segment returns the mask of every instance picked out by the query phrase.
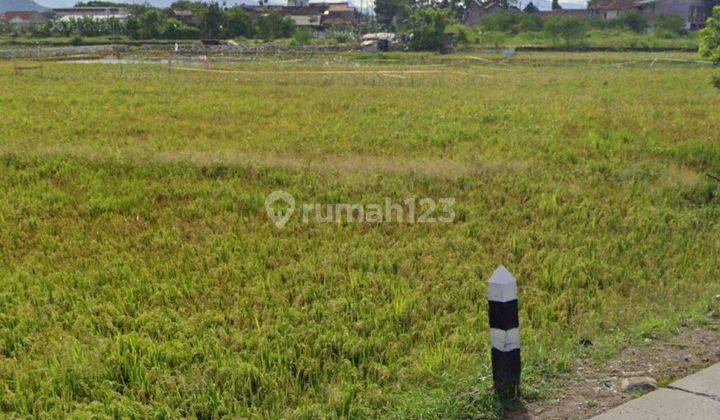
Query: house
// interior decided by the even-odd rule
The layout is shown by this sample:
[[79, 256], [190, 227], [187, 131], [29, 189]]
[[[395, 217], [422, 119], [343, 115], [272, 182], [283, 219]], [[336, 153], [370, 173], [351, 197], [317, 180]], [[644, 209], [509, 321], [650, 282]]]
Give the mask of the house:
[[479, 0], [468, 0], [468, 1], [464, 23], [469, 26], [475, 26], [479, 24], [482, 16], [504, 10], [520, 12], [520, 9], [514, 6], [508, 6], [507, 3], [499, 0], [489, 0], [482, 2]]
[[344, 4], [328, 4], [327, 9], [323, 12], [322, 19], [323, 28], [340, 28], [353, 27], [358, 25], [360, 21], [360, 16], [356, 9], [345, 2]]
[[200, 19], [195, 17], [192, 10], [186, 9], [171, 9], [166, 13], [170, 16], [186, 24], [200, 24]]
[[703, 4], [703, 0], [601, 0], [595, 5], [599, 16], [605, 19], [614, 19], [624, 14], [633, 12], [641, 14], [647, 17], [649, 21], [653, 21], [661, 14], [666, 14], [678, 16], [684, 21], [687, 29], [696, 29], [703, 26], [707, 17]]
[[674, 15], [682, 18], [685, 23], [686, 29], [697, 29], [703, 26], [708, 16], [702, 0], [640, 0], [635, 3], [639, 8], [640, 13], [646, 16], [652, 23], [659, 15], [664, 14]]
[[322, 26], [322, 15], [288, 15], [292, 19], [296, 26], [301, 27], [306, 27], [314, 29], [320, 29]]
[[126, 21], [130, 17], [130, 13], [128, 9], [120, 7], [73, 7], [71, 8], [61, 8], [53, 9], [53, 11], [57, 16], [58, 20], [63, 21], [68, 21], [89, 18], [94, 20], [117, 19], [121, 21]]
[[10, 11], [0, 14], [0, 20], [12, 25], [24, 26], [28, 26], [37, 24], [42, 23], [48, 20], [43, 14], [37, 12], [29, 11]]
[[351, 26], [358, 26], [360, 19], [359, 13], [346, 2], [327, 0], [320, 2], [311, 0], [303, 5], [297, 5], [291, 2], [289, 6], [278, 6], [274, 5], [262, 6], [244, 6], [249, 12], [258, 15], [264, 15], [269, 13], [276, 12], [289, 17], [294, 21], [297, 26], [308, 27], [315, 29], [343, 28]]
[[638, 0], [598, 0], [594, 6], [597, 11], [597, 13], [601, 18], [609, 20], [614, 19], [623, 14], [631, 13], [641, 11], [636, 3]]

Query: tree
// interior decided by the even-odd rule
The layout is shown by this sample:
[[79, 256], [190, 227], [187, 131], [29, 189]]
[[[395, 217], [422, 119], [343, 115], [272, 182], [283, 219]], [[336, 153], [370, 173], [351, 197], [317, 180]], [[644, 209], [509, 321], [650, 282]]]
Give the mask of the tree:
[[707, 19], [706, 27], [700, 31], [701, 40], [699, 50], [700, 55], [704, 58], [712, 60], [716, 64], [720, 64], [720, 6], [716, 6], [713, 10], [712, 16]]
[[375, 11], [376, 19], [381, 26], [391, 29], [396, 29], [395, 26], [398, 20], [403, 20], [408, 17], [410, 8], [410, 0], [376, 0], [374, 9]]
[[272, 12], [267, 15], [257, 17], [255, 20], [255, 27], [253, 31], [263, 39], [267, 41], [273, 40], [279, 38], [286, 38], [292, 36], [295, 26], [294, 21], [288, 17], [284, 17], [277, 12]]
[[223, 32], [226, 37], [235, 37], [242, 36], [250, 39], [254, 34], [253, 27], [253, 20], [249, 13], [241, 6], [233, 6], [224, 13], [224, 19]]
[[410, 24], [412, 31], [412, 38], [408, 46], [411, 50], [420, 51], [440, 51], [444, 48], [445, 42], [445, 30], [450, 20], [450, 12], [446, 9], [418, 8], [413, 11], [410, 17]]
[[167, 39], [196, 39], [200, 37], [200, 31], [197, 27], [185, 25], [185, 24], [176, 19], [167, 19], [161, 29], [161, 37]]
[[540, 10], [531, 2], [529, 2], [523, 10], [526, 13], [536, 13]]
[[129, 33], [132, 37], [142, 39], [151, 39], [160, 37], [161, 30], [161, 26], [165, 19], [165, 15], [161, 14], [160, 11], [154, 8], [148, 8], [145, 12], [134, 18], [129, 19], [127, 25], [129, 31], [132, 27], [133, 32]]
[[551, 6], [552, 10], [561, 10], [562, 8], [559, 3], [559, 0], [552, 0], [552, 2]]
[[456, 19], [462, 20], [465, 15], [466, 9], [466, 1], [462, 0], [439, 0], [434, 3], [434, 7], [445, 9], [451, 11], [452, 17]]
[[223, 12], [220, 6], [217, 2], [213, 2], [208, 5], [206, 10], [203, 16], [203, 25], [206, 38], [216, 38], [219, 36], [222, 29]]
[[720, 6], [720, 0], [703, 0], [702, 3], [703, 13], [708, 16], [710, 16], [713, 14], [713, 10], [715, 6]]

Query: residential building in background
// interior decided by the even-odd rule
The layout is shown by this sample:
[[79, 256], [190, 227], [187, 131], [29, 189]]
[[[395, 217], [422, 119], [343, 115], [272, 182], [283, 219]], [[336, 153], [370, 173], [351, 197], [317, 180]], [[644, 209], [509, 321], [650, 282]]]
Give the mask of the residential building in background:
[[47, 18], [42, 14], [37, 12], [31, 11], [8, 11], [10, 12], [0, 13], [0, 21], [3, 21], [13, 25], [24, 26], [28, 26], [38, 24], [47, 21]]
[[130, 12], [127, 8], [117, 7], [74, 7], [70, 8], [61, 8], [53, 9], [53, 11], [56, 15], [58, 20], [63, 21], [67, 21], [88, 18], [99, 20], [109, 19], [113, 18], [122, 21], [126, 21], [130, 16]]
[[644, 15], [652, 22], [661, 14], [675, 15], [683, 19], [687, 29], [696, 29], [703, 26], [708, 16], [705, 13], [702, 0], [599, 0], [596, 6], [599, 16], [605, 19], [614, 19], [624, 14], [635, 12]]

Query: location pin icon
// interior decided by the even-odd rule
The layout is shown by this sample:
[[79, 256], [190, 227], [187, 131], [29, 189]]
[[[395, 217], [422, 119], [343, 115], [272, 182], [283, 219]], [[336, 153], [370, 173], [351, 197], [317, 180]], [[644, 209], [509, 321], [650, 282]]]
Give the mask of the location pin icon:
[[[268, 216], [278, 228], [282, 228], [287, 222], [293, 214], [295, 207], [295, 200], [292, 195], [284, 191], [278, 190], [268, 195], [265, 201], [265, 208]], [[277, 209], [273, 206], [278, 202], [284, 202], [284, 205]]]

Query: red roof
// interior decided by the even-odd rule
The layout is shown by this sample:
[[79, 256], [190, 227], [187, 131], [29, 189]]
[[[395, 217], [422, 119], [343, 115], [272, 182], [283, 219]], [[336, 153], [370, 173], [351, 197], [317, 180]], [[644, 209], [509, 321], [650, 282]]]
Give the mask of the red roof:
[[37, 12], [29, 11], [9, 11], [4, 13], [0, 14], [0, 20], [10, 21], [15, 18], [19, 18], [24, 20], [28, 20], [30, 19], [39, 17], [41, 15]]

